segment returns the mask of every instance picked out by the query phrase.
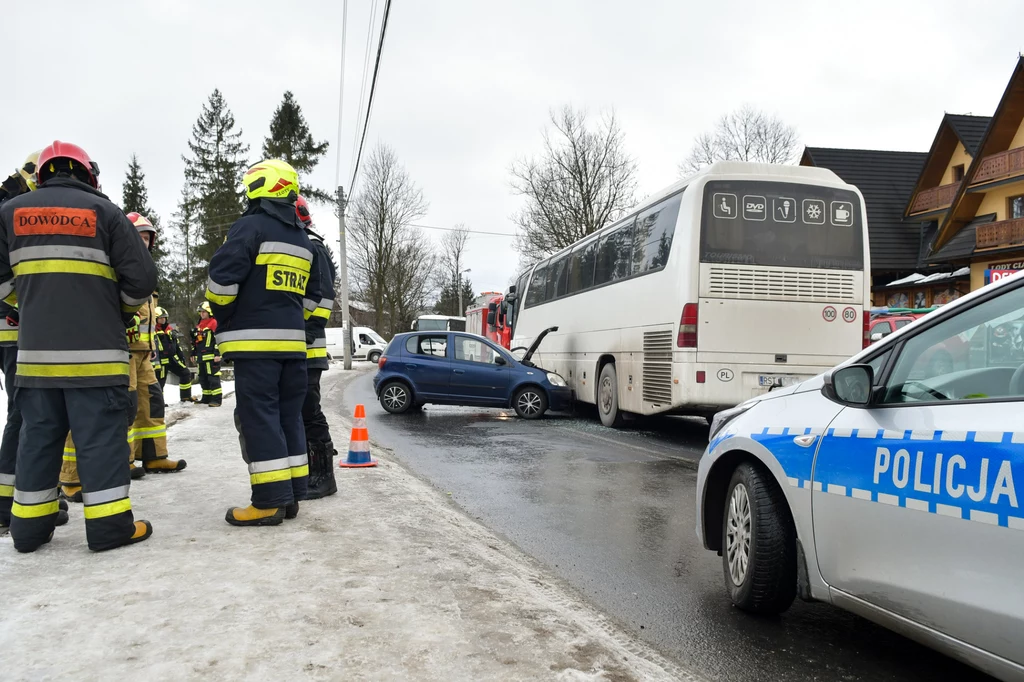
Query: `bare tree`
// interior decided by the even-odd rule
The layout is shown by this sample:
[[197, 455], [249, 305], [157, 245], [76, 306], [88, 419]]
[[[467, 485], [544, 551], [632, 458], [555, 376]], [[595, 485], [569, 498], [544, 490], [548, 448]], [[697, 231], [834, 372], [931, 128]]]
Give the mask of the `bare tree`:
[[637, 163], [625, 152], [623, 134], [612, 111], [595, 126], [588, 126], [587, 112], [567, 106], [560, 111], [551, 113], [552, 128], [545, 131], [543, 138], [544, 150], [539, 158], [518, 159], [511, 166], [512, 190], [526, 198], [526, 206], [512, 218], [519, 228], [516, 247], [527, 261], [537, 259], [572, 244], [617, 218], [634, 205]]
[[[447, 291], [455, 298], [459, 298], [464, 288], [462, 284], [463, 278], [465, 250], [469, 240], [469, 233], [464, 224], [459, 224], [451, 231], [446, 233], [441, 241], [437, 265], [435, 283], [437, 288], [443, 292]], [[464, 309], [461, 302], [457, 305], [461, 310], [457, 315], [465, 315]]]
[[763, 112], [750, 105], [745, 105], [739, 109], [723, 116], [712, 131], [703, 133], [696, 138], [689, 154], [679, 168], [680, 175], [689, 175], [719, 160], [734, 160], [767, 163], [789, 163], [795, 159], [799, 146], [799, 139], [795, 128], [786, 124], [778, 117]]
[[407, 315], [411, 306], [419, 305], [427, 297], [419, 292], [431, 290], [432, 255], [429, 243], [409, 227], [409, 223], [426, 215], [427, 204], [420, 189], [415, 185], [391, 148], [382, 144], [377, 146], [363, 165], [361, 189], [349, 208], [350, 265], [354, 289], [359, 297], [372, 305], [374, 312], [375, 330], [395, 333], [409, 328], [400, 318]]

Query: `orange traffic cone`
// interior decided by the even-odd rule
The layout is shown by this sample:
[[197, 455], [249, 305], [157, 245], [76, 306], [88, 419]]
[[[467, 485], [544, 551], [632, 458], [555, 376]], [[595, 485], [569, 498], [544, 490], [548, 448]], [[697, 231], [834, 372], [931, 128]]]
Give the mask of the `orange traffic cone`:
[[373, 467], [377, 465], [377, 461], [371, 458], [368, 434], [365, 422], [365, 409], [363, 404], [357, 404], [355, 411], [354, 422], [351, 435], [350, 446], [347, 461], [339, 462], [339, 468], [352, 468]]

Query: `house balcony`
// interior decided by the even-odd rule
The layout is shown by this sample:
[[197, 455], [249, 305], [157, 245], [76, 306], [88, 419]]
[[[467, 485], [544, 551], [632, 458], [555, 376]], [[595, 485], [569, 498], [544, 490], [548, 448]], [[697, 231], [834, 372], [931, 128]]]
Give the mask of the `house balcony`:
[[978, 169], [973, 178], [973, 184], [979, 184], [1011, 178], [1017, 176], [1024, 175], [1024, 147], [1020, 147], [984, 157], [980, 162]]
[[1019, 218], [983, 224], [976, 226], [976, 248], [981, 249], [1019, 245], [1024, 246], [1024, 218]]
[[961, 182], [954, 183], [940, 186], [918, 192], [914, 199], [909, 214], [915, 214], [929, 212], [944, 208], [948, 208], [951, 204], [961, 184]]

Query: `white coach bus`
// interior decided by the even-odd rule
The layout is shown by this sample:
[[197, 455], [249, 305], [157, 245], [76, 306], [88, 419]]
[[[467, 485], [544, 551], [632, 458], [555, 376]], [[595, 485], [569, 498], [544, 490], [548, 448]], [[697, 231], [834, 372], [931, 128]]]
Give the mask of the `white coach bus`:
[[794, 384], [838, 364], [863, 347], [870, 309], [870, 270], [865, 206], [860, 192], [827, 169], [721, 161], [647, 199], [627, 216], [539, 263], [518, 278], [514, 295], [512, 348], [528, 346], [543, 329], [557, 326], [537, 350], [535, 363], [564, 376], [579, 401], [597, 404], [604, 425], [618, 426], [626, 414], [670, 413], [709, 416], [772, 388]]

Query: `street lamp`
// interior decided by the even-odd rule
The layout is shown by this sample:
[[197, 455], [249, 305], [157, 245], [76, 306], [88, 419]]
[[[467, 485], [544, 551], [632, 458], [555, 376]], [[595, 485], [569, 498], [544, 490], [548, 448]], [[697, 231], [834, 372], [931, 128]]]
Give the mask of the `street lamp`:
[[459, 311], [458, 317], [462, 317], [465, 316], [465, 309], [463, 303], [463, 299], [462, 278], [462, 274], [469, 273], [472, 271], [468, 268], [459, 272], [459, 280], [457, 285], [458, 289]]

